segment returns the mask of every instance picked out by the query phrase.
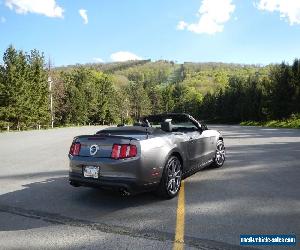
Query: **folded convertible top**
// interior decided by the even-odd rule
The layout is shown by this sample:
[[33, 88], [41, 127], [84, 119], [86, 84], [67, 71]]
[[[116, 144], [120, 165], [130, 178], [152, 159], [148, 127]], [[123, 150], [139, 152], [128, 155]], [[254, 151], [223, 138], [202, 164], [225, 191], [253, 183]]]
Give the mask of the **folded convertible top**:
[[136, 126], [123, 126], [121, 127], [112, 127], [101, 130], [96, 133], [97, 135], [102, 134], [113, 134], [124, 135], [141, 134], [148, 134], [163, 133], [162, 129], [150, 127]]

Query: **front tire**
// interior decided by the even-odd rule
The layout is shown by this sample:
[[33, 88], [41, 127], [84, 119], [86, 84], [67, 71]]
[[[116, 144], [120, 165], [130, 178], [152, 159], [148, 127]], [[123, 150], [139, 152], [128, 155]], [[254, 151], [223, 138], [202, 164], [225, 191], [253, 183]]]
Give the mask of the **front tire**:
[[213, 167], [218, 168], [222, 167], [225, 161], [225, 154], [226, 156], [225, 147], [223, 140], [219, 140], [217, 141], [216, 150], [215, 157], [214, 157], [212, 165]]
[[181, 163], [177, 157], [175, 156], [171, 156], [168, 160], [164, 168], [164, 171], [162, 176], [161, 181], [157, 190], [157, 194], [162, 197], [165, 198], [170, 199], [176, 196], [178, 193], [180, 189], [182, 176], [182, 167]]

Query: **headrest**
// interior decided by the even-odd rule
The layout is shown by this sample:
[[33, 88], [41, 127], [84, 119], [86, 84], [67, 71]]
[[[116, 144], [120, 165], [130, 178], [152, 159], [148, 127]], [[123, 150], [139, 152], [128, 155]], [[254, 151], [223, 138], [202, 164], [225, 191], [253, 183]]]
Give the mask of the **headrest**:
[[165, 121], [161, 123], [161, 129], [166, 132], [172, 132], [172, 126], [171, 121]]

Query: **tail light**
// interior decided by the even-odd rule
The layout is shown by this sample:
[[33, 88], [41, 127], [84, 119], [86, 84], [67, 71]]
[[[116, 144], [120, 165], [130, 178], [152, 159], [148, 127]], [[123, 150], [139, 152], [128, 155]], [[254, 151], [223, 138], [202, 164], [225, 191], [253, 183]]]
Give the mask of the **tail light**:
[[77, 142], [73, 142], [70, 148], [69, 153], [70, 155], [75, 156], [79, 155], [79, 153], [81, 148], [81, 144]]
[[137, 154], [137, 148], [135, 145], [125, 144], [114, 144], [112, 148], [112, 151], [111, 158], [116, 159], [121, 159], [135, 157]]

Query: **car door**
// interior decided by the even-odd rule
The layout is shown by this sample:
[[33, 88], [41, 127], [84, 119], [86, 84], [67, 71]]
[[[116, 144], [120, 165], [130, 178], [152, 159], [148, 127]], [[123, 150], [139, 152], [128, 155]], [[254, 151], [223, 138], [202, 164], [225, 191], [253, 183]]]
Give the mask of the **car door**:
[[216, 136], [210, 131], [212, 130], [204, 130], [201, 135], [204, 139], [203, 141], [204, 145], [202, 145], [202, 164], [207, 162], [211, 160], [214, 157], [216, 148], [215, 149], [215, 144]]
[[188, 152], [190, 165], [192, 168], [196, 167], [200, 167], [204, 161], [204, 157], [206, 150], [205, 146], [206, 148], [207, 141], [206, 143], [207, 138], [204, 136], [203, 136], [201, 131], [196, 131], [188, 133], [189, 137], [188, 148]]
[[211, 134], [208, 129], [203, 131], [197, 131], [189, 133], [188, 152], [191, 167], [201, 167], [210, 160], [212, 159], [215, 151], [214, 143], [215, 139], [215, 136], [211, 135]]
[[193, 130], [193, 132], [188, 132], [187, 134], [188, 138], [187, 145], [187, 152], [190, 169], [191, 168], [197, 167], [196, 166], [199, 160], [196, 158], [198, 158], [197, 145], [197, 141], [198, 139], [196, 134]]

